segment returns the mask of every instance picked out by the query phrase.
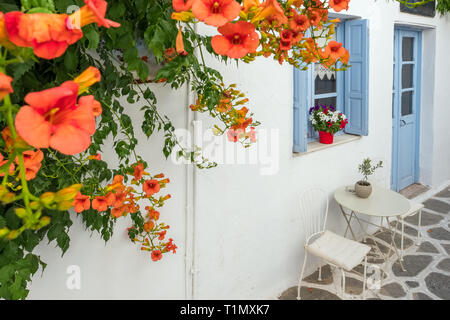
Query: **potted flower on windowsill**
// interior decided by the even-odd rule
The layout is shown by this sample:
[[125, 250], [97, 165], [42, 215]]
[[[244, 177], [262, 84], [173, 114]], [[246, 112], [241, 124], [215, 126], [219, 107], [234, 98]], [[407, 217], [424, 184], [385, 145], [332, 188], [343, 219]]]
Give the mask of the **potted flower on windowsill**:
[[358, 170], [363, 176], [363, 180], [356, 182], [355, 187], [355, 191], [356, 195], [362, 198], [368, 198], [370, 195], [372, 191], [372, 185], [368, 181], [368, 177], [374, 173], [376, 169], [381, 168], [383, 167], [383, 163], [384, 162], [380, 161], [376, 165], [372, 165], [372, 162], [370, 158], [367, 158], [363, 160], [363, 162], [358, 166]]
[[319, 142], [325, 144], [332, 144], [334, 139], [334, 134], [345, 128], [348, 123], [348, 119], [342, 112], [338, 111], [333, 106], [319, 105], [321, 106], [317, 106], [310, 108], [310, 120], [314, 130], [319, 132]]

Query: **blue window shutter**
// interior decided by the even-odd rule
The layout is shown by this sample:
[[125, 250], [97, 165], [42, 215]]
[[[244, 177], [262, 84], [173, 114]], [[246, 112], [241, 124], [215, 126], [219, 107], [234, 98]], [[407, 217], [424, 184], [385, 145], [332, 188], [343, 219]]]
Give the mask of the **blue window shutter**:
[[294, 68], [294, 112], [293, 116], [294, 124], [294, 137], [293, 152], [306, 152], [307, 148], [307, 118], [306, 114], [309, 109], [309, 96], [308, 92], [310, 84], [309, 85], [308, 71], [304, 71]]
[[350, 20], [345, 22], [345, 47], [349, 50], [350, 56], [349, 64], [351, 66], [345, 73], [345, 106], [344, 111], [348, 118], [349, 123], [344, 131], [351, 134], [368, 135], [368, 87], [369, 65], [368, 61], [369, 57], [368, 26], [368, 20], [358, 20]]

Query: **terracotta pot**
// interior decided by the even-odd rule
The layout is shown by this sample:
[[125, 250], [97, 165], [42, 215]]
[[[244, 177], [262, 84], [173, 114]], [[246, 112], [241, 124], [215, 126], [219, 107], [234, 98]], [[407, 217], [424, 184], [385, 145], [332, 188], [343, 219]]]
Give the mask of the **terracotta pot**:
[[366, 181], [358, 181], [355, 185], [355, 192], [358, 197], [364, 198], [368, 198], [372, 192], [372, 187], [370, 183]]
[[331, 144], [333, 143], [334, 135], [331, 133], [323, 131], [319, 131], [319, 142], [323, 144]]

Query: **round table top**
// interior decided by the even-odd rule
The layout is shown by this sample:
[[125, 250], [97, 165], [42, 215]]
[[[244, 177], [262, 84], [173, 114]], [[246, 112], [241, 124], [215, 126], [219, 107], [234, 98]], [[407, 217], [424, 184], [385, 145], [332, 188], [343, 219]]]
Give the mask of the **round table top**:
[[400, 194], [391, 190], [385, 188], [372, 185], [372, 194], [366, 199], [358, 197], [355, 193], [346, 190], [350, 189], [353, 190], [355, 186], [347, 186], [341, 187], [335, 192], [334, 197], [337, 202], [342, 206], [355, 212], [373, 216], [384, 217], [399, 216], [407, 213], [410, 209], [410, 204], [409, 200]]

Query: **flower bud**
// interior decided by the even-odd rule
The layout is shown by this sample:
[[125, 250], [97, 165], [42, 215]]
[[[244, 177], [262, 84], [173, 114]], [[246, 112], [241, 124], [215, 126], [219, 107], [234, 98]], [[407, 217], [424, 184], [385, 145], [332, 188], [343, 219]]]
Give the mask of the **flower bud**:
[[79, 94], [81, 94], [87, 91], [89, 87], [98, 82], [101, 80], [101, 75], [98, 69], [94, 67], [91, 66], [82, 73], [77, 77], [73, 81], [79, 84]]
[[73, 207], [73, 200], [65, 200], [60, 202], [59, 202], [57, 206], [57, 209], [61, 211], [66, 211]]
[[194, 16], [192, 12], [188, 12], [184, 11], [185, 12], [173, 12], [171, 17], [174, 21], [175, 20], [186, 22], [190, 21], [190, 20], [194, 19]]
[[66, 201], [73, 200], [79, 191], [81, 190], [82, 186], [81, 184], [76, 184], [69, 187], [63, 189], [57, 192], [55, 197], [55, 201], [57, 202], [61, 202]]
[[27, 211], [23, 208], [15, 208], [14, 210], [16, 215], [20, 218], [22, 219], [26, 217], [27, 215]]
[[40, 200], [43, 204], [47, 206], [51, 204], [54, 201], [55, 197], [55, 193], [51, 192], [45, 192], [45, 193], [41, 195]]
[[45, 217], [40, 218], [39, 223], [39, 227], [41, 227], [41, 228], [46, 226], [51, 222], [51, 218], [47, 216], [43, 216]]
[[6, 228], [1, 228], [0, 231], [0, 238], [5, 237], [10, 231], [9, 229], [5, 227]]
[[0, 198], [4, 197], [2, 196], [5, 195], [8, 191], [8, 190], [5, 186], [1, 185], [0, 186]]
[[11, 230], [7, 236], [7, 239], [10, 240], [16, 239], [19, 235], [20, 234], [19, 231], [15, 230]]
[[38, 201], [34, 201], [30, 203], [30, 207], [32, 210], [36, 210], [36, 209], [40, 208], [40, 203]]
[[15, 194], [13, 193], [8, 192], [7, 194], [6, 192], [6, 194], [2, 196], [1, 200], [4, 204], [8, 204], [14, 201], [15, 199]]

